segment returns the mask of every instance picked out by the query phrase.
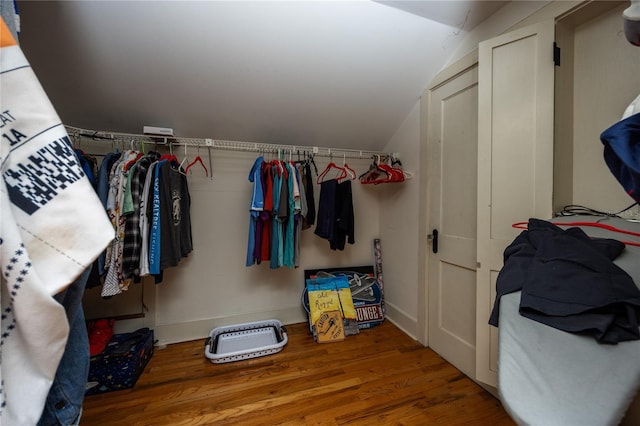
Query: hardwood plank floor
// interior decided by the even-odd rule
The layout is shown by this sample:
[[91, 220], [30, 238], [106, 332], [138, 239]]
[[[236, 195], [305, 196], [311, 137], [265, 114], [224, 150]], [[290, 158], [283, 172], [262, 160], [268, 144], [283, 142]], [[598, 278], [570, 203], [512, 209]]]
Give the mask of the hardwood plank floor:
[[204, 357], [204, 340], [175, 344], [156, 351], [134, 388], [86, 397], [81, 425], [210, 425], [214, 424], [271, 425], [371, 425], [423, 425], [430, 424], [453, 425], [514, 425], [499, 401], [429, 349], [423, 347], [386, 320], [382, 325], [348, 337], [342, 342], [318, 344], [313, 341], [305, 323], [287, 326], [289, 342], [280, 353], [259, 358], [222, 364], [213, 364]]

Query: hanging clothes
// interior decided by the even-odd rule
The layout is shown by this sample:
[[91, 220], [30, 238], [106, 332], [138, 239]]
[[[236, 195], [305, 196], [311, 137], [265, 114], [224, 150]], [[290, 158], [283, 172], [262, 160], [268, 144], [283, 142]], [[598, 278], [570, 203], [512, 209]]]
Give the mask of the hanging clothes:
[[318, 204], [318, 211], [316, 227], [314, 233], [320, 237], [331, 241], [334, 237], [336, 211], [335, 206], [336, 202], [338, 181], [335, 179], [324, 181], [319, 185], [321, 186]]
[[259, 262], [259, 257], [256, 248], [261, 246], [262, 232], [262, 225], [259, 225], [261, 213], [264, 209], [264, 197], [262, 177], [262, 165], [264, 160], [261, 155], [255, 161], [249, 173], [248, 180], [253, 183], [253, 191], [250, 208], [250, 218], [247, 255], [246, 260], [246, 266], [250, 266], [256, 262]]
[[149, 261], [149, 245], [150, 223], [149, 218], [151, 217], [150, 208], [150, 190], [158, 160], [155, 160], [149, 165], [142, 189], [142, 193], [140, 201], [139, 222], [141, 242], [139, 266], [139, 275], [142, 277], [150, 274]]
[[[98, 172], [97, 189], [99, 199], [102, 203], [105, 210], [107, 209], [107, 204], [109, 188], [109, 178], [110, 172], [115, 162], [121, 157], [122, 153], [118, 152], [114, 152], [106, 155], [103, 159]], [[105, 272], [106, 251], [105, 249], [98, 258], [98, 275], [103, 276]]]
[[271, 253], [272, 225], [273, 199], [273, 172], [271, 167], [268, 163], [264, 162], [262, 164], [262, 182], [264, 198], [264, 207], [260, 216], [260, 220], [262, 231], [260, 245], [260, 254], [256, 258], [257, 263], [260, 264], [262, 260], [266, 260], [270, 259]]
[[305, 190], [308, 213], [303, 218], [303, 229], [307, 229], [315, 224], [316, 216], [316, 211], [313, 181], [311, 170], [311, 166], [313, 165], [317, 177], [318, 173], [312, 156], [303, 164], [304, 170], [304, 174], [302, 175], [302, 179]]
[[123, 213], [126, 219], [122, 267], [124, 278], [134, 277], [134, 282], [140, 280], [140, 258], [142, 250], [142, 238], [143, 226], [140, 212], [144, 200], [143, 195], [144, 185], [150, 165], [160, 157], [158, 153], [152, 152], [142, 157], [134, 164], [129, 169], [129, 197], [125, 197], [125, 200], [130, 199], [130, 205], [127, 201]]
[[352, 185], [350, 179], [338, 184], [336, 194], [335, 209], [336, 207], [335, 224], [334, 237], [330, 242], [330, 248], [333, 250], [344, 250], [346, 243], [355, 244], [355, 225], [353, 204], [352, 197]]
[[96, 189], [97, 181], [96, 175], [97, 173], [97, 161], [95, 157], [87, 155], [85, 155], [83, 151], [79, 149], [75, 149], [74, 152], [79, 162], [79, 163], [94, 189]]
[[298, 198], [299, 200], [299, 186], [296, 180], [295, 167], [290, 163], [285, 163], [285, 167], [287, 171], [287, 180], [286, 184], [287, 194], [286, 200], [287, 204], [286, 216], [286, 220], [283, 226], [283, 265], [290, 268], [294, 268], [295, 226], [295, 203]]
[[271, 270], [284, 266], [291, 268], [299, 266], [299, 240], [303, 221], [308, 212], [306, 194], [304, 190], [303, 177], [295, 163], [278, 160], [264, 161], [264, 157], [257, 157], [250, 171], [248, 179], [253, 185], [252, 199], [249, 210], [250, 216], [246, 261], [246, 267], [268, 260]]
[[160, 179], [160, 230], [161, 234], [160, 243], [160, 271], [178, 265], [179, 261], [187, 256], [193, 249], [190, 215], [190, 198], [186, 176], [177, 162], [171, 162], [167, 161], [156, 168]]
[[294, 204], [295, 213], [294, 230], [295, 234], [294, 239], [294, 267], [300, 267], [300, 234], [303, 229], [304, 218], [308, 215], [308, 210], [305, 186], [302, 180], [302, 175], [300, 172], [300, 165], [294, 168], [294, 169], [296, 175], [296, 179], [299, 184], [298, 187], [299, 195]]
[[272, 222], [272, 240], [270, 266], [273, 270], [283, 265], [283, 253], [282, 238], [283, 240], [282, 224], [286, 215], [286, 211], [284, 211], [281, 201], [283, 194], [283, 182], [285, 182], [285, 172], [280, 161], [276, 161], [273, 165], [274, 179], [274, 216]]
[[107, 201], [107, 212], [114, 228], [117, 233], [112, 243], [107, 249], [105, 269], [106, 269], [106, 274], [101, 294], [104, 297], [113, 296], [127, 290], [131, 280], [125, 279], [122, 273], [122, 261], [124, 242], [124, 236], [126, 220], [122, 213], [124, 193], [127, 177], [124, 167], [128, 162], [136, 158], [137, 152], [131, 150], [125, 152], [122, 156], [113, 166], [110, 174], [109, 191]]
[[[321, 187], [318, 206], [317, 221], [316, 227], [314, 233], [320, 237], [329, 240], [331, 250], [344, 250], [346, 243], [355, 244], [355, 227], [351, 181], [350, 179], [346, 179], [349, 175], [346, 169], [331, 162], [319, 177]], [[339, 173], [336, 178], [324, 180], [321, 180], [332, 169], [337, 169]]]
[[145, 155], [137, 151], [129, 150], [122, 153], [107, 154], [99, 168], [97, 188], [117, 236], [105, 250], [102, 271], [103, 282], [101, 297], [110, 297], [127, 290], [131, 282], [139, 282], [142, 276], [153, 275], [157, 284], [162, 281], [162, 272], [165, 268], [177, 265], [180, 259], [187, 256], [193, 249], [190, 215], [190, 198], [186, 176], [173, 155], [159, 162], [161, 155], [155, 151]]

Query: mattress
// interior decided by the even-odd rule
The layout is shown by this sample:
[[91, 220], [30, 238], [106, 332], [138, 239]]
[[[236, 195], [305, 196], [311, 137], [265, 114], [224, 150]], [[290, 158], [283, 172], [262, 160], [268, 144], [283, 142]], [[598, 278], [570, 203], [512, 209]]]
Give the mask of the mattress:
[[[561, 426], [618, 425], [640, 388], [640, 340], [619, 343], [615, 345], [597, 343], [593, 337], [568, 333], [522, 317], [519, 313], [520, 291], [502, 296], [500, 303], [498, 369], [498, 393], [506, 410], [518, 424], [527, 425]], [[628, 245], [614, 262], [629, 274], [640, 288], [640, 247]], [[600, 222], [622, 229], [640, 232], [640, 223], [634, 223], [615, 218], [573, 216], [552, 219], [552, 223], [565, 222]], [[590, 236], [640, 242], [640, 238], [616, 233], [604, 229], [589, 227], [580, 227]]]

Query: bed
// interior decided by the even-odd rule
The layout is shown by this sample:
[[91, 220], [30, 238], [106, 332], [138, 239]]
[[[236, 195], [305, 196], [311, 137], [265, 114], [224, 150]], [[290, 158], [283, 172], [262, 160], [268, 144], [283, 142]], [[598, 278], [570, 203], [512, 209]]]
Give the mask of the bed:
[[[498, 393], [506, 410], [518, 424], [554, 426], [618, 425], [640, 389], [640, 340], [621, 342], [617, 344], [600, 344], [593, 337], [569, 333], [531, 320], [520, 315], [519, 310], [521, 291], [504, 295], [500, 298], [498, 374]], [[614, 262], [632, 277], [636, 285], [640, 287], [640, 247], [627, 245], [622, 253]], [[582, 217], [573, 216], [554, 218], [552, 222], [598, 221], [626, 230], [640, 232], [640, 224], [616, 218]], [[640, 237], [628, 236], [593, 227], [580, 227], [590, 236], [640, 242]]]

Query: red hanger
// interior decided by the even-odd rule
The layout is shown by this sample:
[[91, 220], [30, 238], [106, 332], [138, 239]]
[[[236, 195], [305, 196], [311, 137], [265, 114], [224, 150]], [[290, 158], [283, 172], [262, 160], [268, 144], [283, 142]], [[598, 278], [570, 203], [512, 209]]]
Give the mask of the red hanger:
[[204, 163], [203, 162], [202, 158], [198, 155], [190, 164], [188, 164], [185, 170], [185, 173], [187, 173], [191, 167], [197, 163], [198, 163], [204, 168], [206, 176], [208, 177], [208, 170]]
[[134, 159], [125, 164], [125, 170], [128, 171], [132, 165], [133, 166], [143, 155], [142, 152], [139, 152]]
[[399, 171], [395, 168], [392, 167], [387, 164], [381, 164], [377, 166], [388, 174], [388, 178], [385, 182], [400, 182], [404, 181], [404, 174], [400, 171]]
[[[626, 230], [609, 225], [601, 223], [595, 222], [549, 222], [554, 225], [559, 226], [581, 226], [596, 227], [605, 229], [614, 232], [640, 237], [640, 233]], [[519, 222], [512, 224], [512, 227], [518, 229], [528, 229], [528, 222]], [[640, 242], [620, 241], [626, 245], [640, 246]]]
[[385, 183], [390, 181], [391, 177], [390, 173], [381, 167], [378, 163], [374, 161], [370, 166], [369, 170], [360, 176], [360, 180], [361, 184], [376, 184]]
[[336, 169], [340, 171], [340, 175], [335, 178], [338, 181], [345, 178], [348, 174], [345, 168], [341, 167], [337, 165], [333, 162], [330, 162], [326, 167], [324, 171], [318, 176], [317, 181], [318, 185], [324, 181], [323, 179], [328, 172], [332, 169]]
[[391, 176], [389, 172], [380, 167], [380, 155], [375, 155], [371, 164], [369, 168], [366, 172], [359, 176], [360, 182], [362, 184], [377, 184], [386, 182], [390, 181]]
[[167, 160], [171, 162], [172, 161], [179, 163], [178, 159], [177, 158], [174, 154], [165, 154], [161, 156], [159, 161]]

